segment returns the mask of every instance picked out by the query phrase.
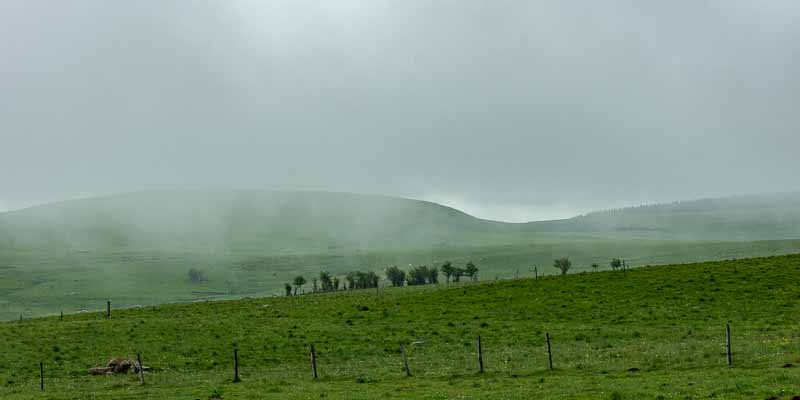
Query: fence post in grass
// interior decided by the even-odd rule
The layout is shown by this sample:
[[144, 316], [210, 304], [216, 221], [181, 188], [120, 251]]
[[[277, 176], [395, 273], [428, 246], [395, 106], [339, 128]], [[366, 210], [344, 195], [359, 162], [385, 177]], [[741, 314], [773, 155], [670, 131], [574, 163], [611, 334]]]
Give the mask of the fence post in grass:
[[412, 376], [409, 366], [405, 349], [404, 345], [401, 345], [401, 353], [405, 371], [407, 376], [410, 377]]
[[110, 318], [111, 316], [111, 304], [110, 300], [107, 300], [107, 318]]
[[137, 360], [139, 368], [139, 371], [140, 385], [144, 385], [145, 384], [143, 372], [143, 365], [141, 361], [141, 358], [139, 353], [137, 353]]
[[61, 310], [60, 315], [60, 321], [63, 321], [63, 315], [64, 317], [63, 310]]
[[538, 280], [538, 267], [534, 267], [535, 276], [535, 280]]
[[546, 335], [546, 343], [548, 355], [549, 369], [553, 370], [552, 354], [551, 347], [551, 342], [549, 332], [547, 332]]
[[732, 360], [731, 339], [731, 334], [730, 323], [729, 323], [727, 324], [726, 325], [726, 345], [727, 361], [727, 365], [730, 366], [732, 365]]
[[44, 391], [44, 375], [43, 362], [40, 361], [40, 387], [41, 391]]
[[239, 372], [238, 353], [238, 349], [234, 348], [234, 378], [233, 382], [240, 382]]
[[310, 346], [310, 361], [312, 373], [312, 377], [313, 379], [317, 379], [318, 377], [317, 370], [316, 355], [315, 351], [314, 346], [312, 343]]
[[484, 372], [484, 368], [483, 361], [482, 353], [481, 338], [479, 334], [477, 337], [477, 350], [478, 360], [479, 372], [482, 373]]

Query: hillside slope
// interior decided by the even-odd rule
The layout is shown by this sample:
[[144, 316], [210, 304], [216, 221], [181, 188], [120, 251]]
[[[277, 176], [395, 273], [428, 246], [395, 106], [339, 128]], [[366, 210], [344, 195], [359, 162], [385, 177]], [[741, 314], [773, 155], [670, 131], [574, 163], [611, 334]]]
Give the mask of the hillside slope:
[[[481, 280], [557, 272], [551, 266], [554, 258], [568, 256], [573, 262], [573, 271], [591, 270], [594, 263], [604, 270], [612, 258], [621, 257], [633, 266], [799, 253], [800, 249], [797, 197], [766, 197], [762, 202], [721, 200], [717, 203], [697, 202], [605, 212], [567, 220], [514, 224], [481, 220], [454, 209], [428, 202], [375, 196], [314, 192], [148, 192], [66, 202], [0, 214], [0, 320], [100, 308], [108, 298], [115, 298], [115, 304], [126, 306], [281, 293], [284, 284], [301, 274], [310, 282], [324, 270], [338, 277], [355, 270], [382, 272], [388, 266], [439, 265], [448, 260], [460, 267], [471, 261], [478, 265]], [[208, 280], [196, 283], [186, 278], [189, 269], [202, 269]]]
[[[252, 299], [114, 310], [110, 320], [99, 312], [31, 320], [0, 323], [0, 339], [11, 351], [0, 352], [0, 397], [5, 399], [144, 398], [172, 399], [333, 398], [363, 398], [654, 399], [716, 398], [735, 399], [790, 399], [800, 392], [800, 325], [795, 317], [800, 312], [799, 255], [645, 268], [628, 271], [591, 273], [469, 284], [315, 294], [288, 298]], [[138, 352], [153, 371], [145, 376], [147, 384], [140, 387], [137, 376], [89, 376], [86, 371], [115, 357], [134, 357]], [[726, 366], [724, 336], [727, 323], [731, 323], [734, 365]], [[308, 345], [315, 345], [320, 380], [310, 379]], [[485, 373], [479, 374], [475, 346], [476, 335], [481, 335]], [[242, 383], [233, 383], [233, 348], [238, 350]], [[405, 377], [399, 346], [404, 345], [413, 377]], [[549, 371], [545, 332], [551, 334], [554, 371]], [[45, 364], [45, 394], [38, 388], [40, 360]]]
[[610, 238], [627, 238], [698, 240], [768, 240], [800, 238], [800, 194], [766, 195], [692, 201], [593, 213], [564, 220], [513, 224], [478, 219], [451, 208], [428, 202], [379, 196], [321, 192], [236, 191], [232, 192], [147, 192], [71, 201], [0, 214], [0, 249], [84, 251], [133, 250], [184, 251], [250, 251], [289, 254], [319, 252], [340, 249], [414, 249], [456, 245], [460, 246], [515, 243], [540, 239], [542, 235], [582, 234]]
[[279, 192], [261, 191], [199, 192], [146, 192], [71, 201], [0, 214], [0, 248], [87, 250], [181, 250], [295, 252], [324, 251], [333, 248], [399, 248], [426, 247], [449, 240], [462, 241], [498, 232], [499, 223], [479, 220], [454, 209], [427, 202], [379, 196], [321, 192]]
[[637, 234], [654, 238], [692, 240], [735, 240], [739, 241], [758, 240], [793, 239], [800, 238], [800, 193], [752, 195], [723, 198], [705, 199], [635, 207], [595, 212], [564, 220], [526, 223], [524, 230], [540, 232], [590, 232], [624, 234]]

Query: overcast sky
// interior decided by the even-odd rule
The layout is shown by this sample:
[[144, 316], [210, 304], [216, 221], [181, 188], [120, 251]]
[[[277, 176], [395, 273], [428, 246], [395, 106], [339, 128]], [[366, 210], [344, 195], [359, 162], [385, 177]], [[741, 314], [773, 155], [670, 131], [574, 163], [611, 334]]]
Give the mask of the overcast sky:
[[55, 1], [7, 0], [0, 2], [0, 210], [77, 197], [139, 190], [217, 188], [312, 189], [388, 194], [439, 201], [482, 217], [515, 221], [569, 216], [594, 209], [650, 202], [747, 193], [800, 190], [800, 3], [794, 0], [578, 1], [291, 0], [281, 1]]

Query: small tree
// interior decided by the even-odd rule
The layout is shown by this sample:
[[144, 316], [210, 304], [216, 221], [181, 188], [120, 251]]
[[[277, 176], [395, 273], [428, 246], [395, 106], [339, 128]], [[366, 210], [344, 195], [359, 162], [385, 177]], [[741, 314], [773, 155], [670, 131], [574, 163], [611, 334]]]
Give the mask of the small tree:
[[[351, 284], [351, 289], [355, 288], [358, 289], [376, 288], [378, 286], [380, 278], [375, 272], [371, 271], [365, 272], [360, 271], [356, 271], [352, 273], [353, 282]], [[351, 277], [348, 273], [347, 277], [348, 281]]]
[[466, 274], [465, 270], [461, 268], [454, 267], [452, 274], [452, 278], [454, 282], [460, 282], [460, 278]]
[[350, 271], [352, 272], [348, 272], [345, 276], [345, 280], [347, 283], [347, 288], [345, 289], [351, 290], [355, 289], [355, 280], [356, 282], [355, 272]]
[[333, 289], [333, 284], [330, 273], [321, 270], [319, 280], [321, 286], [321, 290], [324, 291], [332, 291]]
[[447, 262], [443, 263], [441, 267], [440, 266], [441, 272], [445, 275], [446, 279], [446, 282], [449, 283], [451, 278], [454, 274], [455, 270], [455, 268], [453, 267], [451, 262], [447, 261]]
[[593, 270], [594, 271], [596, 272], [599, 267], [600, 266], [596, 263], [592, 263], [591, 266]]
[[393, 286], [398, 287], [403, 285], [407, 274], [396, 266], [392, 266], [387, 269], [385, 273], [387, 280], [389, 280]]
[[610, 263], [611, 268], [614, 270], [616, 270], [622, 267], [622, 260], [618, 258], [614, 258]]
[[195, 283], [195, 284], [207, 281], [207, 279], [204, 271], [195, 268], [191, 268], [188, 272], [188, 276], [191, 283]]
[[299, 276], [295, 277], [293, 282], [295, 287], [294, 292], [295, 296], [297, 293], [298, 289], [302, 287], [307, 281], [306, 280], [303, 276]]
[[338, 291], [340, 287], [340, 280], [338, 277], [334, 277], [332, 281], [333, 290]]
[[285, 293], [287, 297], [288, 297], [292, 295], [292, 285], [288, 283], [285, 283]]
[[560, 270], [562, 275], [566, 275], [572, 264], [568, 257], [561, 257], [561, 258], [554, 260], [554, 267]]
[[358, 289], [363, 289], [368, 288], [368, 283], [367, 274], [363, 272], [359, 271], [355, 271], [355, 288]]
[[464, 270], [463, 271], [465, 275], [469, 277], [473, 281], [477, 281], [478, 275], [478, 269], [470, 260], [466, 265]]
[[428, 273], [427, 280], [428, 278], [428, 283], [432, 284], [436, 284], [438, 283], [438, 279], [439, 271], [436, 267], [433, 267], [428, 269]]
[[379, 284], [380, 278], [375, 272], [371, 271], [368, 271], [366, 275], [368, 284], [367, 287], [370, 288], [375, 288], [379, 287]]
[[408, 273], [406, 277], [409, 286], [416, 285], [421, 285], [425, 284], [429, 276], [429, 269], [425, 266], [419, 266], [411, 269]]

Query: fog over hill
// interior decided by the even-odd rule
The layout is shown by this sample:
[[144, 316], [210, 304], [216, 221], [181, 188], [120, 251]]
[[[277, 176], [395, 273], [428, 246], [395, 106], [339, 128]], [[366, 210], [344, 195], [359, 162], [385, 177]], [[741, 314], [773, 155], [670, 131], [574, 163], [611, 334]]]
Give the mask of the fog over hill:
[[691, 201], [596, 212], [568, 219], [514, 224], [479, 219], [455, 209], [428, 202], [382, 196], [321, 192], [243, 191], [171, 191], [134, 193], [51, 204], [0, 214], [0, 247], [13, 248], [79, 250], [195, 250], [218, 251], [256, 250], [263, 252], [289, 253], [343, 249], [408, 249], [534, 239], [534, 234], [559, 233], [592, 233], [609, 237], [628, 236], [664, 239], [718, 240], [756, 240], [800, 238], [800, 194], [748, 196]]
[[593, 210], [682, 199], [800, 190], [798, 149], [800, 145], [800, 90], [798, 46], [800, 11], [797, 1], [683, 0], [645, 4], [629, 0], [607, 2], [444, 0], [341, 0], [326, 2], [299, 0], [188, 2], [178, 1], [136, 2], [9, 0], [0, 2], [0, 37], [0, 55], [0, 201], [8, 210], [65, 199], [144, 190], [232, 189], [322, 190], [392, 195], [436, 201], [480, 217], [510, 221], [564, 218]]
[[[621, 256], [633, 266], [795, 253], [800, 252], [800, 198], [797, 194], [753, 196], [693, 201], [592, 213], [563, 220], [511, 223], [483, 220], [449, 207], [425, 201], [362, 194], [298, 191], [152, 191], [67, 201], [0, 214], [0, 320], [57, 312], [62, 308], [73, 311], [95, 308], [111, 297], [118, 306], [275, 294], [300, 274], [310, 280], [324, 270], [340, 278], [350, 271], [373, 271], [381, 275], [388, 266], [439, 265], [448, 261], [460, 266], [472, 261], [479, 267], [481, 280], [530, 275], [535, 265], [539, 274], [554, 274], [553, 259], [568, 256], [574, 263], [573, 271], [593, 270], [592, 263], [607, 269], [609, 260]], [[189, 269], [203, 270], [208, 280], [197, 283], [186, 278]]]
[[[94, 307], [110, 298], [127, 305], [279, 293], [300, 274], [311, 280], [323, 271], [340, 277], [357, 270], [379, 273], [391, 266], [477, 265], [480, 280], [511, 278], [521, 274], [554, 273], [553, 260], [569, 256], [575, 272], [600, 270], [619, 257], [635, 266], [800, 253], [800, 157], [800, 73], [800, 3], [795, 0], [615, 1], [368, 0], [82, 1], [0, 0], [0, 283], [0, 319]], [[202, 270], [208, 279], [186, 279], [189, 269]], [[740, 193], [789, 193], [730, 197]]]

